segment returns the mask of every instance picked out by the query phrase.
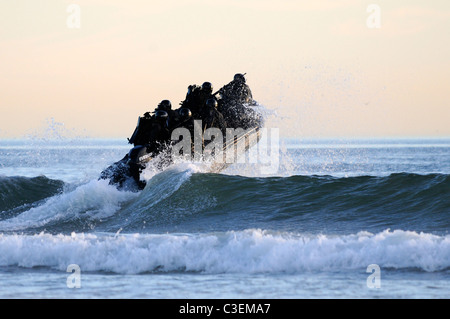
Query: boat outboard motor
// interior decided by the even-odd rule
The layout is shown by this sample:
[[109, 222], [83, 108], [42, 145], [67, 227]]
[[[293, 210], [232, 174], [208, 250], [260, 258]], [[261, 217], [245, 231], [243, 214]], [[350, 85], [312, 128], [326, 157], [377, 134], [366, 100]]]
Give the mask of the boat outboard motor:
[[128, 154], [129, 162], [131, 164], [138, 165], [142, 165], [146, 163], [151, 158], [151, 154], [147, 151], [147, 146], [146, 146], [139, 145], [134, 147], [130, 150]]
[[152, 118], [149, 112], [146, 112], [143, 117], [138, 117], [138, 120], [137, 125], [132, 135], [128, 140], [129, 144], [134, 144], [135, 146], [140, 145], [142, 145], [146, 143], [145, 138], [145, 132], [149, 132], [148, 131], [152, 124]]
[[135, 141], [137, 137], [139, 130], [141, 117], [138, 117], [138, 119], [136, 127], [131, 137], [129, 138], [128, 139], [129, 144], [134, 144]]
[[143, 169], [145, 169], [145, 165], [151, 158], [151, 153], [149, 153], [146, 146], [138, 145], [129, 151], [128, 156], [128, 164], [130, 171], [130, 173], [139, 186], [140, 182], [140, 175]]

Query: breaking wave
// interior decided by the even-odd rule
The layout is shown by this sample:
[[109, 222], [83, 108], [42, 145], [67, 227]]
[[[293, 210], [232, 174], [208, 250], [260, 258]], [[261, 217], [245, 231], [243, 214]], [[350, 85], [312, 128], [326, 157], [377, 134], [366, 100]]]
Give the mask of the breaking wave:
[[386, 230], [376, 234], [365, 232], [347, 235], [337, 236], [271, 232], [257, 229], [199, 234], [90, 234], [53, 235], [44, 233], [32, 235], [0, 235], [0, 266], [37, 267], [46, 267], [63, 271], [71, 264], [77, 264], [83, 272], [110, 272], [124, 274], [134, 274], [154, 272], [256, 273], [299, 273], [308, 271], [363, 270], [370, 264], [378, 264], [381, 268], [412, 269], [429, 272], [444, 271], [450, 268], [450, 235], [438, 236], [430, 234], [398, 230], [394, 231]]
[[78, 186], [64, 185], [63, 182], [42, 177], [31, 178], [13, 177], [0, 177], [1, 199], [0, 232], [15, 232], [20, 231], [33, 234], [45, 231], [53, 234], [91, 231], [114, 232], [120, 229], [126, 232], [194, 232], [240, 230], [252, 228], [275, 229], [283, 231], [321, 233], [352, 233], [356, 231], [365, 230], [376, 233], [389, 228], [445, 234], [449, 227], [450, 199], [447, 195], [450, 187], [450, 176], [443, 174], [422, 175], [405, 173], [380, 177], [362, 176], [346, 178], [327, 176], [251, 177], [206, 173], [194, 165], [176, 167], [149, 177], [147, 188], [138, 193], [119, 191], [105, 180], [94, 180]]

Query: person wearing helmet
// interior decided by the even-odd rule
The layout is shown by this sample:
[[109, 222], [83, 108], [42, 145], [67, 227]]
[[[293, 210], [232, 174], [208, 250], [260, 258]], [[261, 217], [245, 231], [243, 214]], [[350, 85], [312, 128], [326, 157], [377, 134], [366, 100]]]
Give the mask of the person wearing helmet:
[[188, 88], [188, 92], [185, 100], [181, 103], [181, 107], [190, 109], [195, 120], [196, 119], [200, 119], [201, 117], [202, 110], [207, 100], [214, 97], [212, 93], [213, 91], [213, 85], [209, 82], [205, 82], [201, 85], [203, 86], [191, 85]]
[[180, 103], [180, 108], [186, 108], [191, 109], [195, 103], [195, 101], [197, 98], [201, 89], [201, 86], [195, 85], [189, 85], [185, 99], [185, 100]]
[[191, 113], [190, 109], [186, 108], [181, 108], [178, 112], [179, 114], [179, 118], [183, 120], [190, 119], [191, 119], [192, 115], [192, 111]]
[[171, 127], [171, 131], [177, 128], [184, 127], [189, 129], [193, 128], [194, 121], [191, 110], [187, 108], [181, 108], [177, 110], [178, 116], [177, 121], [173, 127]]
[[207, 100], [205, 104], [206, 108], [215, 109], [217, 109], [218, 105], [218, 103], [216, 99], [215, 98], [211, 98]]
[[213, 91], [213, 87], [211, 83], [209, 82], [204, 82], [202, 85], [202, 92], [206, 95], [211, 95]]
[[167, 111], [163, 110], [156, 110], [154, 113], [154, 119], [159, 123], [165, 123], [168, 119], [168, 115]]
[[169, 129], [168, 124], [169, 117], [167, 112], [161, 109], [157, 109], [152, 117], [153, 120], [151, 129], [148, 136], [147, 148], [149, 152], [158, 153], [163, 150], [167, 146], [170, 141], [170, 133]]
[[245, 74], [237, 73], [231, 82], [219, 90], [220, 98], [219, 110], [223, 115], [229, 127], [237, 128], [240, 127], [245, 128], [249, 127], [252, 122], [253, 124], [254, 110], [248, 105], [254, 103], [251, 91], [249, 87], [246, 83]]
[[177, 112], [174, 110], [172, 110], [172, 105], [170, 101], [168, 100], [162, 100], [158, 105], [154, 112], [161, 110], [167, 112], [168, 116], [168, 123], [169, 127], [173, 127], [177, 123], [178, 119], [178, 112]]
[[253, 100], [252, 93], [250, 87], [246, 83], [245, 75], [240, 73], [236, 73], [232, 81], [219, 90], [219, 93], [223, 102], [226, 103], [232, 103], [234, 104], [239, 103], [243, 104], [247, 103], [251, 103]]
[[234, 77], [233, 81], [238, 82], [240, 82], [245, 83], [246, 81], [245, 76], [243, 74], [239, 73], [238, 73], [234, 75]]
[[[178, 120], [175, 126], [171, 128], [171, 133], [173, 133], [176, 129], [181, 128], [186, 128], [189, 132], [192, 144], [194, 140], [194, 119], [190, 110], [191, 109], [185, 108], [181, 108], [177, 110], [178, 114]], [[180, 138], [178, 142], [182, 140], [184, 136], [180, 134], [181, 140]], [[177, 142], [173, 140], [172, 140], [172, 142]], [[177, 136], [174, 137], [177, 138]]]
[[166, 111], [171, 110], [172, 106], [171, 102], [169, 101], [171, 100], [162, 100], [158, 105], [156, 109], [158, 110], [162, 110], [168, 112]]
[[202, 120], [203, 130], [204, 131], [209, 128], [214, 127], [219, 128], [225, 135], [227, 125], [223, 115], [219, 112], [218, 107], [218, 101], [214, 98], [209, 98], [206, 102], [201, 115]]

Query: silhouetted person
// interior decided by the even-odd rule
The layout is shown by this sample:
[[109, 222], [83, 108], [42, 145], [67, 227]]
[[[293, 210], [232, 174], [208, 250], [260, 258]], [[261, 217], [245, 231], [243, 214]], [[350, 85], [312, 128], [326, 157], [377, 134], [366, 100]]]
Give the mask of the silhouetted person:
[[232, 102], [245, 104], [246, 103], [250, 103], [253, 101], [252, 94], [250, 87], [246, 84], [246, 80], [243, 74], [238, 73], [234, 75], [233, 81], [232, 81], [219, 90], [219, 94], [221, 95], [221, 99], [226, 103]]
[[162, 100], [158, 105], [154, 112], [161, 110], [167, 112], [168, 116], [168, 123], [169, 127], [171, 127], [175, 125], [175, 124], [178, 120], [178, 112], [174, 110], [172, 110], [172, 105], [170, 101], [168, 100]]
[[157, 110], [154, 115], [151, 129], [149, 133], [149, 137], [147, 145], [147, 149], [149, 152], [158, 153], [162, 151], [170, 142], [171, 136], [168, 125], [168, 115], [166, 111], [161, 110]]
[[203, 133], [207, 129], [213, 127], [220, 129], [225, 136], [225, 134], [227, 125], [225, 120], [222, 114], [218, 110], [218, 101], [214, 98], [209, 98], [206, 102], [201, 114], [203, 130]]
[[194, 119], [201, 119], [202, 110], [205, 105], [207, 100], [213, 97], [213, 85], [209, 82], [204, 82], [201, 87], [196, 85], [192, 85], [188, 87], [188, 92], [185, 100], [181, 104], [181, 108], [189, 108], [191, 111]]

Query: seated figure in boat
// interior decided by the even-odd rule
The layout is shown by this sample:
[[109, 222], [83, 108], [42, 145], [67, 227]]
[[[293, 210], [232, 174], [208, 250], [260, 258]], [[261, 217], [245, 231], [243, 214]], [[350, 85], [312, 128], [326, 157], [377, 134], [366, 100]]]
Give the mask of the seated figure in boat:
[[233, 80], [218, 91], [221, 97], [222, 103], [230, 103], [237, 104], [235, 103], [244, 104], [249, 104], [253, 102], [252, 93], [250, 87], [246, 83], [245, 75], [238, 73], [234, 75]]
[[178, 113], [176, 110], [172, 110], [172, 105], [170, 101], [171, 100], [162, 100], [158, 105], [154, 112], [155, 113], [159, 110], [161, 110], [167, 112], [168, 116], [168, 123], [169, 127], [174, 126], [175, 124], [178, 120]]
[[210, 82], [204, 82], [202, 86], [194, 85], [189, 85], [188, 90], [185, 100], [181, 102], [181, 108], [189, 108], [191, 111], [194, 119], [200, 119], [201, 117], [202, 109], [205, 105], [207, 100], [214, 97], [212, 93], [214, 88]]
[[246, 80], [244, 74], [236, 73], [233, 80], [218, 91], [219, 97], [219, 110], [223, 115], [229, 127], [236, 128], [242, 128], [246, 129], [252, 127], [257, 126], [261, 119], [255, 111], [250, 106], [255, 105], [250, 87], [246, 84]]
[[226, 130], [227, 124], [223, 116], [218, 109], [218, 103], [215, 98], [211, 98], [206, 101], [205, 105], [202, 109], [201, 115], [202, 121], [202, 132], [209, 128], [216, 128], [220, 129], [224, 137]]
[[[177, 120], [177, 112], [171, 110], [171, 105], [169, 100], [163, 100], [156, 108], [152, 115], [148, 112], [144, 113], [144, 115], [138, 119], [138, 123], [130, 139], [128, 139], [129, 143], [135, 146], [142, 145], [148, 145], [148, 148], [156, 151], [160, 150], [159, 144], [166, 144], [170, 139], [170, 130], [169, 132], [170, 119], [174, 124]], [[173, 119], [170, 118], [168, 111], [172, 113]]]
[[154, 120], [151, 128], [148, 133], [148, 140], [145, 144], [147, 147], [147, 151], [152, 153], [157, 154], [166, 148], [170, 144], [171, 136], [169, 128], [169, 117], [167, 112], [162, 110], [156, 110], [154, 116]]

